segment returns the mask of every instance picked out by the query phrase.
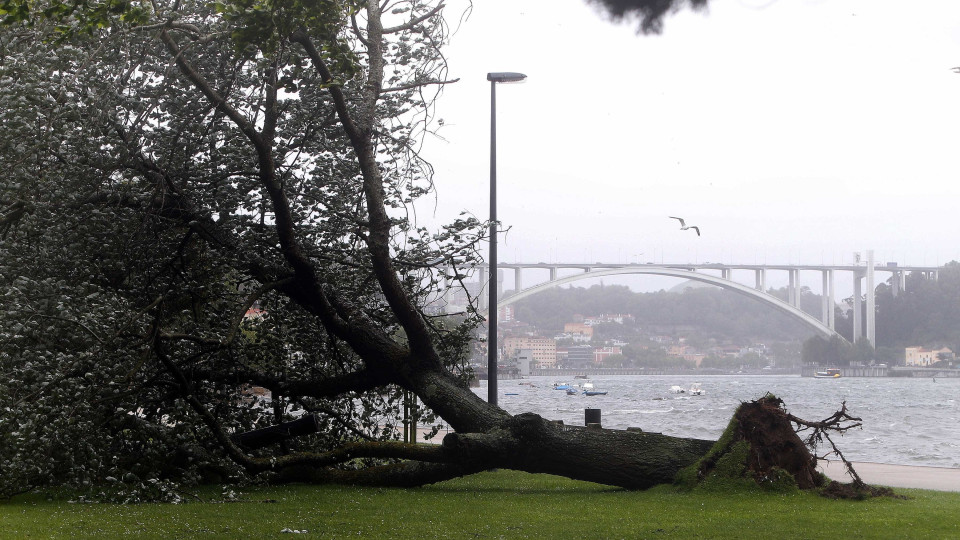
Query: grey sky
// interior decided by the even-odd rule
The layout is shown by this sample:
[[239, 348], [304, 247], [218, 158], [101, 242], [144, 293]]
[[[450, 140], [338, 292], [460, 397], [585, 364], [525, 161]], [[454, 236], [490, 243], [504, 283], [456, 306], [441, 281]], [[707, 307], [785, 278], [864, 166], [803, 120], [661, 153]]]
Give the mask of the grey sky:
[[[437, 166], [438, 209], [421, 207], [420, 219], [446, 221], [465, 209], [484, 219], [488, 214], [489, 71], [521, 71], [530, 77], [524, 84], [498, 86], [499, 218], [511, 231], [501, 239], [500, 261], [803, 263], [851, 263], [853, 252], [874, 248], [878, 261], [894, 260], [904, 264], [936, 264], [960, 258], [960, 181], [960, 76], [950, 69], [960, 65], [960, 2], [946, 0], [909, 3], [889, 1], [714, 1], [707, 13], [683, 12], [667, 19], [662, 36], [637, 36], [634, 24], [614, 24], [582, 1], [479, 0], [447, 49], [452, 77], [462, 78], [439, 98], [438, 116], [444, 118], [443, 140], [429, 140], [424, 154]], [[681, 230], [671, 214], [701, 227], [702, 236]], [[459, 4], [453, 0], [447, 14], [456, 14]]]

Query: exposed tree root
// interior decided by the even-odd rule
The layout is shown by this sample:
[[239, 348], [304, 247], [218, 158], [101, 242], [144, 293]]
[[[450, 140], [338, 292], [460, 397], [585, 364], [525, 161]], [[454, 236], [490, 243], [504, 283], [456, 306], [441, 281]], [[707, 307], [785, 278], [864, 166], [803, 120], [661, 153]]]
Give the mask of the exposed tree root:
[[[699, 462], [681, 472], [678, 480], [680, 484], [690, 487], [748, 479], [765, 488], [778, 490], [793, 489], [817, 489], [826, 497], [861, 499], [874, 496], [896, 496], [891, 489], [869, 486], [865, 484], [831, 439], [829, 432], [843, 432], [861, 426], [861, 419], [848, 415], [845, 402], [839, 411], [821, 421], [806, 421], [786, 412], [782, 400], [770, 394], [758, 400], [741, 404], [721, 438]], [[817, 470], [817, 460], [834, 454], [841, 458], [854, 481], [849, 485], [829, 480]], [[821, 457], [815, 456], [816, 448], [825, 440], [831, 445], [831, 451]], [[812, 431], [804, 440], [798, 434], [808, 430]]]
[[[850, 429], [862, 426], [862, 418], [850, 416], [847, 412], [846, 404], [844, 400], [840, 410], [824, 420], [817, 422], [806, 421], [787, 413], [787, 418], [798, 426], [797, 434], [809, 429], [811, 432], [806, 439], [806, 443], [815, 453], [818, 446], [826, 439], [832, 450], [817, 459], [824, 459], [828, 456], [835, 455], [841, 459], [852, 479], [855, 487], [859, 489], [864, 488], [866, 485], [856, 472], [851, 462], [846, 459], [830, 437], [829, 432], [834, 431], [842, 434]], [[853, 422], [845, 425], [845, 421]]]

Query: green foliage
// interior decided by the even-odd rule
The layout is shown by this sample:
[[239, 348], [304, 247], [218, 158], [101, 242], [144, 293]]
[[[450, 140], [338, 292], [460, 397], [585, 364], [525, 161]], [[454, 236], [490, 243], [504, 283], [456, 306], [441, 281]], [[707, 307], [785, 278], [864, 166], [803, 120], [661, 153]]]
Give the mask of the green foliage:
[[701, 363], [701, 368], [712, 368], [730, 370], [746, 367], [756, 369], [760, 369], [768, 365], [768, 361], [756, 353], [750, 352], [737, 357], [721, 357], [709, 356], [703, 359]]
[[859, 340], [855, 346], [837, 336], [833, 336], [828, 340], [816, 335], [803, 343], [802, 356], [803, 362], [827, 366], [848, 366], [852, 364], [870, 364], [874, 358], [873, 348], [866, 339]]
[[876, 334], [879, 347], [888, 347], [897, 350], [897, 360], [902, 363], [904, 347], [913, 346], [937, 347], [946, 346], [955, 351], [960, 350], [960, 262], [952, 261], [940, 268], [936, 280], [914, 273], [907, 275], [905, 290], [894, 296], [892, 285], [883, 284], [878, 287], [877, 293]]
[[[344, 34], [358, 3], [329, 1], [225, 2], [28, 2], [5, 0], [0, 5], [6, 26], [0, 29], [0, 163], [5, 171], [0, 185], [0, 371], [8, 382], [0, 390], [0, 497], [39, 486], [72, 486], [89, 496], [121, 501], [157, 498], [174, 501], [183, 488], [205, 478], [243, 475], [224, 458], [210, 422], [202, 421], [194, 399], [226, 435], [269, 426], [310, 411], [320, 417], [321, 433], [250, 454], [267, 458], [305, 449], [321, 452], [351, 440], [396, 439], [402, 415], [401, 390], [387, 385], [318, 391], [324, 382], [364, 369], [360, 356], [284, 290], [292, 273], [278, 242], [275, 211], [261, 181], [265, 161], [243, 128], [263, 129], [265, 115], [275, 115], [275, 130], [260, 135], [265, 139], [305, 257], [314, 264], [320, 285], [333, 288], [356, 316], [392, 336], [400, 326], [376, 281], [366, 244], [368, 215], [363, 200], [361, 169], [338, 121], [329, 89], [301, 47], [288, 41], [290, 31], [302, 29], [315, 41], [346, 95], [358, 96], [368, 75], [362, 41]], [[401, 286], [428, 320], [443, 365], [460, 374], [475, 318], [452, 320], [426, 316], [427, 304], [436, 299], [439, 278], [425, 262], [439, 258], [465, 264], [477, 257], [473, 242], [483, 234], [480, 222], [464, 218], [437, 232], [399, 216], [392, 222], [390, 251], [397, 257]], [[398, 214], [432, 187], [431, 170], [414, 151], [430, 117], [430, 99], [414, 85], [378, 102], [368, 119], [383, 136], [375, 142], [384, 174], [384, 203]], [[430, 21], [384, 38], [384, 56], [392, 83], [402, 85], [439, 69], [443, 24]], [[181, 58], [224, 100], [217, 104], [179, 71], [166, 44], [158, 39], [161, 27], [181, 50]], [[255, 385], [272, 390], [272, 402], [250, 392]], [[412, 1], [411, 12], [396, 17], [424, 14], [428, 7]], [[251, 305], [260, 309], [260, 318], [244, 319]], [[430, 411], [420, 412], [424, 424], [437, 421]], [[349, 99], [347, 113], [357, 113], [358, 99]], [[247, 123], [229, 118], [228, 107]]]

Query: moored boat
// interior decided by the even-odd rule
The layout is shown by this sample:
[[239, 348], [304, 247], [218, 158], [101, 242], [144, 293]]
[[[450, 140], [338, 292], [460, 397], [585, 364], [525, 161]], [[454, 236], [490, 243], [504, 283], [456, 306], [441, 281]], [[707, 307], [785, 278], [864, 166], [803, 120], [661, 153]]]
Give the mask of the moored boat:
[[829, 368], [822, 371], [816, 371], [814, 374], [814, 378], [841, 378], [841, 370], [837, 368]]
[[706, 394], [702, 388], [701, 383], [697, 382], [693, 383], [688, 394], [697, 396]]
[[606, 395], [607, 391], [595, 388], [593, 384], [588, 382], [582, 385], [583, 390], [583, 394], [589, 396], [602, 395]]

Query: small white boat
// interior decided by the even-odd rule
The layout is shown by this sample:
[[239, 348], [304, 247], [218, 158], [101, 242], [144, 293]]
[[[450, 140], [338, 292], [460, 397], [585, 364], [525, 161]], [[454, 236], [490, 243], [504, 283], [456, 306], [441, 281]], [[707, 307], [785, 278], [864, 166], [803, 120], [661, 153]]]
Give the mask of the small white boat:
[[689, 391], [690, 394], [699, 396], [700, 395], [704, 395], [705, 393], [701, 386], [701, 383], [697, 382], [693, 383]]
[[841, 370], [837, 368], [830, 368], [823, 371], [818, 371], [814, 373], [814, 378], [841, 378]]
[[672, 385], [674, 386], [671, 386], [669, 391], [672, 393], [677, 394], [681, 394], [686, 393], [686, 391], [683, 387], [676, 385]]

